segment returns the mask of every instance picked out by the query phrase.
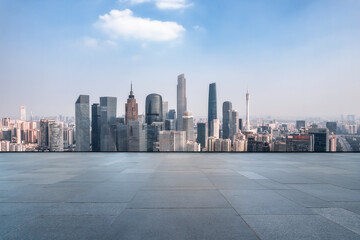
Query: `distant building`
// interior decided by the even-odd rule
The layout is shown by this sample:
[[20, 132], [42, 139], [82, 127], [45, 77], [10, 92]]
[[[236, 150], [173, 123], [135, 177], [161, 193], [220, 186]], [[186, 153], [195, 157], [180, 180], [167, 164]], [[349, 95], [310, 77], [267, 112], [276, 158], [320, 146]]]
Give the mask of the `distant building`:
[[231, 140], [229, 139], [222, 139], [221, 146], [221, 151], [224, 152], [231, 152]]
[[213, 136], [210, 133], [214, 131], [210, 128], [214, 125], [212, 125], [212, 121], [215, 119], [217, 119], [217, 106], [216, 87], [216, 83], [211, 83], [209, 86], [209, 90], [208, 107], [208, 127], [209, 125], [208, 134], [209, 136]]
[[176, 123], [175, 119], [166, 119], [165, 122], [165, 130], [176, 130]]
[[131, 82], [131, 87], [130, 94], [125, 105], [125, 124], [128, 124], [129, 121], [138, 121], [138, 105], [134, 96], [132, 88], [132, 84]]
[[274, 142], [274, 144], [273, 151], [276, 152], [286, 152], [286, 142], [281, 141], [278, 141]]
[[133, 152], [143, 152], [147, 151], [147, 126], [146, 124], [142, 124], [138, 121], [130, 121], [128, 124], [127, 132], [128, 144], [127, 142], [128, 151]]
[[286, 151], [289, 152], [310, 152], [314, 151], [314, 139], [313, 135], [309, 134], [293, 134], [286, 137]]
[[183, 122], [182, 120], [183, 114], [186, 110], [187, 112], [187, 108], [186, 89], [186, 80], [184, 76], [184, 74], [182, 74], [178, 76], [177, 93], [177, 120], [178, 118], [177, 125], [177, 130], [180, 131], [183, 129]]
[[147, 126], [147, 151], [150, 152], [154, 151], [154, 144], [157, 142], [159, 142], [159, 139], [160, 131], [166, 130], [163, 122], [154, 122]]
[[270, 146], [268, 142], [261, 141], [257, 141], [255, 137], [256, 136], [249, 136], [247, 140], [247, 152], [269, 152], [270, 150]]
[[20, 120], [22, 121], [26, 121], [26, 110], [25, 106], [20, 106]]
[[335, 122], [326, 122], [326, 128], [330, 129], [329, 130], [330, 135], [332, 133], [336, 134], [337, 130], [337, 123]]
[[147, 125], [151, 125], [154, 122], [162, 122], [163, 120], [163, 115], [162, 117], [163, 112], [162, 107], [162, 97], [158, 94], [149, 94], [146, 98], [146, 103], [145, 107], [146, 115], [146, 121]]
[[233, 110], [232, 113], [232, 135], [236, 134], [237, 132], [238, 134], [239, 128], [239, 112], [235, 110]]
[[329, 130], [326, 128], [310, 128], [308, 132], [309, 134], [313, 134], [314, 136], [314, 151], [317, 152], [328, 152], [329, 150]]
[[250, 106], [250, 95], [248, 91], [247, 90], [246, 97], [246, 122], [245, 129], [246, 131], [250, 130], [250, 114], [249, 110]]
[[100, 104], [96, 103], [94, 104], [92, 104], [92, 119], [91, 124], [92, 128], [91, 135], [91, 141], [92, 151], [96, 152], [100, 151], [100, 135], [101, 123], [101, 119]]
[[171, 119], [176, 120], [176, 113], [175, 109], [170, 109], [168, 115], [168, 119]]
[[159, 137], [159, 148], [161, 152], [171, 152], [178, 151], [183, 152], [181, 151], [186, 151], [186, 133], [183, 131], [161, 131]]
[[220, 134], [220, 130], [219, 128], [220, 124], [219, 119], [213, 119], [211, 123], [212, 126], [211, 127], [210, 136], [208, 137], [212, 136], [216, 138], [217, 138], [221, 137], [219, 136]]
[[63, 123], [61, 122], [50, 122], [49, 125], [49, 150], [51, 151], [60, 152], [64, 151], [63, 131]]
[[296, 123], [296, 129], [300, 130], [301, 128], [305, 128], [305, 121], [303, 120], [297, 120]]
[[232, 103], [228, 101], [225, 101], [223, 104], [223, 127], [222, 125], [223, 134], [222, 138], [225, 139], [231, 139], [233, 134], [232, 131], [233, 124], [232, 119]]
[[89, 99], [89, 95], [80, 95], [77, 100], [75, 104], [75, 115], [76, 135], [75, 139], [76, 141], [76, 151], [90, 151], [90, 112]]
[[183, 131], [187, 132], [186, 133], [186, 140], [189, 141], [194, 141], [194, 122], [192, 113], [188, 111], [185, 111], [183, 114], [182, 120], [183, 122], [182, 127], [183, 125]]
[[162, 102], [162, 106], [163, 114], [162, 112], [163, 120], [164, 122], [167, 118], [168, 120], [168, 110], [169, 112], [168, 105], [168, 101], [164, 101]]
[[124, 124], [118, 123], [115, 125], [117, 126], [116, 141], [117, 151], [121, 152], [125, 152], [128, 151], [128, 145], [127, 147], [128, 141], [127, 136], [128, 130], [128, 126]]
[[332, 152], [336, 152], [337, 146], [337, 139], [335, 134], [330, 134], [329, 137], [329, 151]]
[[41, 119], [40, 122], [40, 131], [39, 146], [44, 149], [48, 149], [50, 144], [49, 141], [50, 141], [49, 136], [50, 138], [49, 131], [49, 123], [55, 122], [55, 120], [43, 119]]
[[209, 137], [208, 138], [208, 146], [207, 151], [210, 152], [214, 152], [215, 150], [215, 142], [217, 138], [216, 138], [212, 136], [211, 136]]
[[116, 116], [117, 102], [117, 98], [115, 97], [100, 97], [100, 113], [101, 117], [100, 140], [100, 149], [102, 152], [111, 151], [117, 151], [116, 144]]
[[201, 149], [207, 149], [208, 139], [208, 130], [207, 123], [197, 123], [197, 139], [196, 141], [201, 145]]
[[186, 151], [189, 152], [200, 152], [201, 148], [200, 144], [196, 142], [190, 141], [188, 141], [186, 145]]
[[2, 126], [5, 127], [9, 127], [10, 119], [11, 118], [2, 118]]
[[243, 119], [239, 118], [239, 130], [243, 130]]

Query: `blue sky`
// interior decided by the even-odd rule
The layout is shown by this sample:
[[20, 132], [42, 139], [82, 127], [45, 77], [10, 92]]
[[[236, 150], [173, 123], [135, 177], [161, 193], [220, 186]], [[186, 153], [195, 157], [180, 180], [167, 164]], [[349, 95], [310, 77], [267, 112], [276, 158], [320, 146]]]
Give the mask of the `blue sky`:
[[296, 118], [303, 117], [337, 117], [341, 114], [360, 114], [358, 95], [360, 87], [360, 13], [360, 0], [262, 0], [210, 0], [80, 0], [76, 1], [22, 0], [0, 0], [0, 117], [18, 117], [19, 105], [24, 105], [35, 115], [74, 115], [74, 103], [79, 94], [90, 94], [92, 102], [98, 102], [99, 96], [114, 96], [118, 98], [118, 115], [122, 116], [131, 80], [141, 113], [144, 109], [146, 94], [160, 93], [172, 109], [176, 107], [176, 76], [184, 72], [187, 79], [188, 109], [198, 116], [207, 116], [208, 83], [216, 82], [218, 90], [218, 112], [221, 113], [222, 102], [228, 100], [233, 102], [233, 107], [245, 115], [245, 94], [247, 85], [251, 94], [251, 116], [263, 116]]

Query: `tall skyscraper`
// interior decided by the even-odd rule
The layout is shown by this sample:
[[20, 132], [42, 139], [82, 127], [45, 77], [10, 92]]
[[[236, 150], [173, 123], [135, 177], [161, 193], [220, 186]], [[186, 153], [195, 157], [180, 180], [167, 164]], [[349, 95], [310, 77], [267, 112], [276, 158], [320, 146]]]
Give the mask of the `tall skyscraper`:
[[76, 141], [76, 151], [90, 151], [90, 114], [89, 99], [89, 95], [80, 95], [77, 100], [75, 104], [75, 115], [76, 135], [75, 139]]
[[245, 130], [250, 130], [250, 117], [249, 113], [250, 95], [248, 91], [247, 90], [246, 97], [246, 121]]
[[183, 114], [182, 121], [183, 119], [183, 131], [187, 132], [186, 133], [186, 140], [189, 141], [194, 141], [194, 123], [193, 114], [191, 112], [187, 111], [186, 110]]
[[64, 151], [63, 132], [63, 123], [61, 122], [50, 122], [49, 125], [49, 147], [50, 151], [55, 151], [60, 152]]
[[168, 115], [168, 119], [171, 119], [176, 120], [176, 113], [175, 109], [170, 109]]
[[91, 124], [92, 128], [91, 135], [91, 139], [92, 151], [98, 152], [99, 150], [100, 152], [100, 134], [101, 122], [100, 105], [97, 103], [93, 104], [92, 105], [92, 119]]
[[223, 134], [223, 139], [229, 139], [231, 138], [233, 134], [232, 133], [233, 122], [232, 121], [232, 103], [228, 101], [225, 101], [223, 104], [223, 128], [222, 126]]
[[300, 130], [301, 128], [305, 128], [305, 120], [297, 120], [296, 123], [296, 129]]
[[157, 94], [149, 94], [146, 98], [146, 104], [145, 108], [146, 114], [146, 123], [149, 125], [154, 122], [162, 122], [163, 120], [163, 115], [162, 117], [163, 112], [162, 107], [162, 99], [161, 95]]
[[239, 130], [239, 112], [235, 110], [233, 110], [232, 113], [232, 135], [237, 134]]
[[186, 149], [186, 133], [183, 131], [161, 131], [159, 136], [160, 150], [161, 151], [169, 152], [180, 151], [185, 151]]
[[243, 119], [241, 118], [240, 117], [238, 122], [239, 128], [239, 130], [243, 130]]
[[208, 128], [207, 123], [197, 123], [197, 139], [196, 141], [201, 145], [201, 149], [207, 149], [208, 135]]
[[132, 82], [131, 85], [131, 89], [130, 94], [125, 105], [125, 124], [128, 124], [129, 121], [137, 121], [138, 119], [138, 105], [134, 96], [132, 88]]
[[221, 137], [220, 136], [220, 123], [219, 119], [213, 119], [211, 123], [212, 126], [211, 127], [210, 135], [209, 138], [211, 136], [217, 138]]
[[115, 97], [100, 97], [100, 111], [101, 117], [100, 140], [100, 150], [103, 151], [117, 151], [116, 146], [116, 116], [117, 102], [117, 98]]
[[127, 130], [128, 144], [127, 142], [128, 151], [132, 152], [147, 151], [147, 125], [143, 124], [138, 121], [129, 121]]
[[168, 105], [168, 101], [163, 101], [162, 103], [163, 115], [162, 113], [163, 119], [164, 122], [167, 118], [168, 120], [168, 110], [169, 112]]
[[20, 106], [20, 120], [22, 121], [26, 121], [26, 110], [25, 106]]
[[211, 128], [213, 119], [217, 119], [217, 107], [216, 88], [216, 83], [212, 83], [209, 85], [209, 89], [208, 108], [208, 126], [209, 126], [208, 130], [208, 134], [210, 137]]
[[147, 125], [147, 151], [149, 152], [153, 152], [154, 150], [154, 144], [157, 142], [159, 142], [159, 139], [160, 131], [163, 131], [165, 127], [163, 122], [154, 122], [150, 124], [152, 125]]
[[124, 152], [128, 151], [127, 142], [127, 134], [128, 126], [124, 124], [117, 122], [117, 140], [116, 138], [117, 151]]
[[177, 120], [178, 118], [177, 125], [177, 130], [180, 131], [183, 129], [183, 123], [182, 118], [183, 114], [187, 109], [186, 90], [186, 80], [184, 76], [184, 74], [182, 74], [178, 76], [177, 93]]
[[41, 119], [40, 122], [40, 130], [39, 145], [41, 148], [46, 149], [49, 147], [49, 140], [50, 142], [49, 136], [50, 138], [49, 129], [49, 123], [56, 122], [53, 120], [45, 119]]
[[314, 151], [317, 152], [328, 152], [329, 150], [329, 130], [326, 128], [310, 128], [308, 132], [309, 134], [313, 134], [314, 136]]

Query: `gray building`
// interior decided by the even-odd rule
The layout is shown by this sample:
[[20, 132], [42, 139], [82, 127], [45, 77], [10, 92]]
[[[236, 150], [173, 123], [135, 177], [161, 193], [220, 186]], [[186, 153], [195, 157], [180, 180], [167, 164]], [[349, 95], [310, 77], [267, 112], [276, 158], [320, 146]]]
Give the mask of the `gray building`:
[[301, 128], [305, 128], [305, 120], [297, 120], [296, 123], [296, 129], [300, 130]]
[[159, 142], [159, 137], [160, 131], [163, 131], [165, 127], [163, 122], [154, 122], [149, 125], [147, 125], [147, 151], [150, 152], [154, 151], [154, 144], [158, 142]]
[[100, 150], [103, 151], [117, 151], [116, 146], [116, 116], [117, 102], [117, 98], [115, 97], [100, 97], [100, 113], [101, 117], [100, 140]]
[[116, 139], [117, 151], [124, 152], [128, 151], [127, 142], [127, 130], [128, 126], [124, 124], [118, 122], [116, 126], [117, 126], [117, 137]]
[[189, 141], [194, 141], [194, 123], [193, 114], [191, 112], [187, 111], [186, 110], [183, 114], [182, 121], [183, 119], [183, 131], [187, 132], [186, 133], [186, 140]]
[[184, 76], [184, 74], [182, 74], [178, 76], [177, 93], [177, 120], [178, 118], [177, 125], [177, 130], [180, 131], [183, 129], [183, 125], [182, 117], [184, 112], [187, 111], [187, 107], [186, 90], [186, 80]]
[[50, 122], [48, 126], [49, 126], [49, 150], [52, 151], [60, 152], [64, 151], [63, 131], [63, 123], [59, 122]]
[[286, 151], [289, 152], [310, 152], [314, 151], [314, 136], [310, 134], [292, 134], [286, 137]]
[[176, 113], [175, 109], [170, 109], [168, 115], [168, 119], [171, 119], [176, 120]]
[[159, 141], [159, 147], [160, 151], [165, 152], [169, 152], [185, 151], [186, 149], [186, 133], [183, 131], [162, 131], [160, 132]]
[[201, 145], [201, 149], [207, 149], [208, 137], [208, 127], [207, 123], [197, 123], [197, 139], [196, 141]]
[[211, 83], [209, 86], [209, 90], [208, 107], [208, 127], [209, 125], [208, 133], [209, 137], [211, 135], [209, 134], [213, 131], [211, 128], [213, 119], [217, 119], [217, 107], [216, 88], [216, 83]]
[[333, 133], [336, 134], [337, 128], [337, 123], [335, 122], [326, 122], [326, 128], [330, 129], [329, 130], [329, 133]]
[[176, 130], [176, 123], [175, 119], [166, 119], [165, 122], [165, 130]]
[[232, 129], [233, 125], [232, 120], [232, 103], [228, 101], [225, 101], [223, 104], [223, 128], [222, 126], [223, 133], [222, 138], [225, 139], [231, 139], [233, 134], [232, 133]]
[[40, 122], [40, 135], [38, 139], [39, 143], [39, 147], [45, 149], [49, 148], [50, 143], [49, 142], [49, 123], [55, 122], [55, 120], [43, 119], [41, 119]]
[[76, 140], [76, 151], [90, 151], [90, 112], [89, 99], [89, 95], [80, 95], [77, 100], [75, 104], [75, 118], [76, 134], [75, 138]]
[[310, 134], [314, 135], [314, 151], [317, 152], [328, 152], [329, 150], [329, 130], [326, 128], [310, 128], [308, 132]]
[[168, 110], [169, 112], [168, 105], [168, 101], [163, 101], [162, 104], [162, 109], [163, 111], [162, 116], [164, 122], [167, 118], [168, 120]]
[[127, 143], [128, 151], [132, 152], [136, 152], [147, 151], [147, 126], [146, 124], [142, 124], [138, 121], [129, 121], [127, 131], [128, 145]]
[[236, 134], [237, 132], [238, 134], [239, 128], [239, 112], [235, 110], [233, 110], [232, 113], [232, 135]]
[[243, 130], [243, 119], [241, 118], [239, 118], [238, 122], [239, 126], [239, 130]]
[[146, 114], [146, 121], [147, 125], [151, 125], [151, 123], [156, 122], [162, 122], [163, 120], [163, 115], [162, 117], [163, 112], [163, 108], [162, 110], [163, 104], [161, 95], [157, 94], [149, 94], [146, 98], [145, 110]]
[[100, 108], [100, 104], [96, 103], [94, 104], [92, 104], [92, 109], [91, 134], [91, 141], [92, 151], [98, 152], [99, 150], [100, 152], [100, 137], [101, 119]]

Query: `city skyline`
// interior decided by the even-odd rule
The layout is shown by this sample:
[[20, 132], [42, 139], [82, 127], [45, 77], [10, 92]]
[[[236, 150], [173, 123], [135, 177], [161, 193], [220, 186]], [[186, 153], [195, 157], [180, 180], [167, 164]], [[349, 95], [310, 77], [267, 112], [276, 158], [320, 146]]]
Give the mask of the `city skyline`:
[[[218, 110], [224, 101], [231, 101], [242, 117], [245, 111], [242, 94], [248, 85], [252, 95], [252, 116], [267, 116], [296, 119], [300, 117], [338, 117], [342, 114], [360, 114], [356, 105], [360, 71], [356, 66], [360, 53], [360, 27], [360, 2], [347, 0], [341, 2], [333, 0], [267, 2], [263, 1], [203, 1], [195, 0], [165, 1], [100, 1], [96, 0], [51, 2], [41, 0], [36, 2], [3, 0], [0, 4], [0, 30], [2, 34], [0, 41], [0, 79], [2, 84], [0, 98], [0, 116], [18, 117], [18, 106], [25, 105], [28, 111], [38, 116], [59, 115], [73, 115], [74, 110], [72, 100], [82, 94], [91, 95], [90, 103], [102, 96], [113, 96], [119, 98], [117, 109], [120, 116], [125, 113], [122, 107], [126, 101], [129, 83], [133, 82], [139, 104], [139, 113], [144, 113], [145, 96], [153, 92], [160, 94], [169, 104], [169, 109], [176, 109], [176, 88], [174, 84], [179, 73], [186, 73], [187, 85], [187, 108], [193, 112], [195, 117], [207, 117], [207, 111], [200, 106], [207, 104], [205, 86], [213, 82], [217, 82]], [[124, 23], [130, 27], [126, 31], [123, 27]]]

